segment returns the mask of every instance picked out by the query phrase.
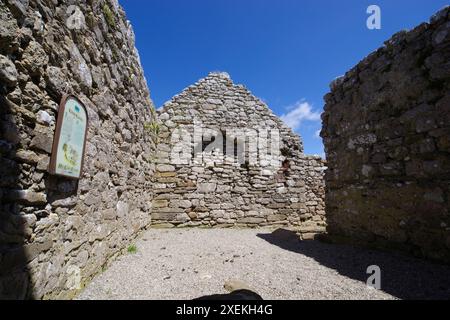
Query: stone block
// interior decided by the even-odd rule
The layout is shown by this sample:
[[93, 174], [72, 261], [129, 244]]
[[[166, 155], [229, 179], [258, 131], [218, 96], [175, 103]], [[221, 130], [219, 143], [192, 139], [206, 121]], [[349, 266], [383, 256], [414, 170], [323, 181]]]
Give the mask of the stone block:
[[153, 203], [153, 208], [164, 208], [168, 207], [169, 201], [167, 200], [154, 200]]
[[15, 201], [23, 204], [30, 205], [45, 205], [47, 202], [47, 197], [45, 193], [41, 193], [35, 192], [31, 190], [5, 190], [3, 194], [3, 197], [4, 201], [14, 202]]
[[270, 222], [274, 222], [283, 221], [287, 219], [287, 215], [279, 214], [275, 214], [273, 215], [268, 215], [267, 220]]
[[187, 200], [171, 200], [170, 205], [170, 207], [181, 208], [186, 209], [192, 207], [192, 205], [191, 201]]
[[280, 209], [285, 208], [288, 206], [284, 203], [272, 203], [268, 205], [267, 204], [267, 208], [274, 209]]
[[127, 216], [129, 212], [129, 206], [127, 202], [122, 201], [118, 201], [116, 207], [117, 214], [118, 218], [122, 218]]
[[237, 220], [238, 223], [243, 224], [260, 224], [266, 222], [266, 219], [262, 218], [254, 217], [247, 217], [245, 218], [241, 218]]
[[304, 233], [322, 233], [326, 232], [326, 228], [323, 226], [315, 225], [311, 225], [303, 225], [299, 227], [299, 231], [303, 234]]
[[117, 211], [113, 209], [107, 209], [102, 211], [102, 218], [105, 220], [116, 220], [117, 216]]
[[154, 210], [151, 214], [152, 221], [153, 220], [158, 220], [171, 221], [175, 221], [177, 217], [177, 216], [180, 212], [181, 211], [177, 211], [163, 210], [165, 211]]
[[216, 190], [217, 184], [215, 183], [198, 183], [197, 187], [197, 191], [201, 193], [212, 193]]
[[18, 73], [16, 68], [13, 62], [8, 58], [2, 55], [0, 55], [0, 81], [10, 87], [14, 87], [17, 83], [18, 79]]
[[211, 210], [211, 217], [215, 219], [222, 218], [224, 218], [225, 214], [225, 210]]
[[171, 165], [163, 164], [156, 166], [156, 170], [159, 172], [164, 172], [162, 173], [169, 172], [173, 172], [175, 171], [175, 167]]

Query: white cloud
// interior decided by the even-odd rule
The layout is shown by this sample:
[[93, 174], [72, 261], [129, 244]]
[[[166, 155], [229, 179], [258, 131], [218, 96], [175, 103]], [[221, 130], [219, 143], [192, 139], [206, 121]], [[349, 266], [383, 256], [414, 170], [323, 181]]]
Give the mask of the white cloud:
[[282, 115], [281, 118], [285, 123], [288, 126], [292, 129], [295, 130], [299, 129], [303, 121], [320, 121], [322, 115], [318, 112], [314, 112], [312, 106], [308, 102], [300, 101], [289, 107], [288, 110], [291, 110], [287, 113]]

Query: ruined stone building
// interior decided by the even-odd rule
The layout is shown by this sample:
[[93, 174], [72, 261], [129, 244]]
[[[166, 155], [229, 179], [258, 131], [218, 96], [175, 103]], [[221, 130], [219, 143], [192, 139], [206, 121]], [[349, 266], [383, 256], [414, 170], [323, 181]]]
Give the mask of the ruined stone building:
[[[0, 1], [0, 254], [0, 298], [70, 298], [112, 258], [131, 242], [141, 229], [149, 225], [152, 194], [151, 184], [153, 143], [143, 124], [153, 121], [148, 90], [134, 44], [133, 31], [117, 1], [76, 1], [79, 12], [68, 10], [73, 1], [8, 1]], [[89, 124], [84, 171], [81, 181], [73, 181], [48, 174], [49, 156], [51, 152], [58, 106], [64, 93], [75, 94], [88, 108]], [[83, 20], [69, 21], [76, 12]]]
[[[0, 298], [70, 298], [136, 237], [143, 228], [164, 222], [178, 226], [195, 225], [252, 226], [273, 224], [295, 226], [308, 237], [325, 229], [321, 159], [304, 157], [300, 139], [271, 114], [268, 108], [241, 86], [234, 86], [224, 74], [213, 74], [177, 97], [163, 109], [158, 124], [135, 46], [133, 31], [117, 1], [78, 1], [74, 11], [69, 1], [8, 1], [0, 3], [0, 108]], [[240, 165], [211, 163], [190, 166], [172, 163], [169, 139], [178, 124], [185, 124], [197, 117], [206, 125], [249, 127], [257, 125], [277, 129], [281, 139], [275, 159], [256, 159], [276, 165], [257, 167], [253, 161]], [[86, 105], [89, 119], [85, 162], [82, 178], [76, 181], [50, 175], [48, 169], [59, 104], [64, 93], [74, 94]], [[159, 141], [158, 153], [154, 148]]]
[[329, 169], [326, 174], [327, 193], [326, 198], [328, 232], [336, 238], [345, 238], [353, 243], [396, 249], [403, 249], [418, 255], [450, 262], [450, 7], [446, 7], [432, 17], [429, 23], [424, 23], [412, 30], [397, 33], [381, 48], [367, 57], [343, 76], [332, 83], [332, 92], [326, 96], [322, 135], [324, 139]]
[[277, 118], [263, 102], [254, 96], [243, 85], [235, 85], [227, 73], [212, 73], [176, 96], [159, 110], [160, 129], [156, 161], [156, 170], [152, 216], [152, 224], [171, 226], [219, 226], [223, 227], [238, 226], [246, 227], [265, 226], [293, 226], [307, 239], [325, 230], [324, 189], [323, 179], [324, 163], [320, 157], [304, 156], [302, 143], [297, 135]]
[[[450, 262], [450, 160], [450, 95], [450, 8], [440, 11], [431, 21], [409, 32], [399, 33], [332, 85], [332, 92], [326, 96], [323, 132], [328, 162], [304, 154], [301, 140], [273, 114], [267, 106], [241, 85], [235, 85], [226, 73], [212, 73], [173, 98], [158, 113], [154, 110], [135, 45], [133, 30], [117, 0], [85, 0], [69, 1], [30, 0], [1, 0], [0, 9], [0, 299], [37, 299], [70, 298], [115, 258], [147, 227], [258, 227], [263, 226], [288, 227], [298, 232], [302, 239], [311, 239], [326, 229], [335, 238], [345, 238], [357, 244], [363, 243], [406, 249], [424, 256]], [[59, 106], [63, 95], [68, 93], [78, 97], [87, 108], [89, 121], [85, 161], [81, 180], [72, 180], [50, 175], [48, 169]], [[323, 181], [325, 166], [329, 167]]]

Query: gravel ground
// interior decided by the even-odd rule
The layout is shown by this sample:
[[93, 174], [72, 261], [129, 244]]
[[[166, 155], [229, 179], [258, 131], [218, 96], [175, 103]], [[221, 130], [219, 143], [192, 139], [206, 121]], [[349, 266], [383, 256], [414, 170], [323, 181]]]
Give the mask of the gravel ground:
[[[450, 267], [431, 263], [396, 254], [360, 249], [347, 246], [326, 244], [314, 241], [300, 242], [291, 232], [280, 230], [273, 232], [269, 230], [197, 229], [164, 230], [152, 229], [143, 234], [136, 244], [138, 253], [121, 256], [113, 263], [110, 268], [93, 280], [78, 297], [78, 299], [190, 299], [213, 294], [226, 293], [223, 287], [225, 282], [231, 280], [241, 280], [265, 299], [341, 299], [395, 299], [450, 298]], [[382, 291], [368, 288], [365, 283], [368, 276], [366, 270], [369, 265], [379, 265], [382, 271]]]

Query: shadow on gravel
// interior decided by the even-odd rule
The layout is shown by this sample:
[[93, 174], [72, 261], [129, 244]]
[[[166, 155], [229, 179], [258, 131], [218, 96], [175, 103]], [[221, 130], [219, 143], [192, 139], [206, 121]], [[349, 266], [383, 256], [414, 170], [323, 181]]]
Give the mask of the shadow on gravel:
[[314, 259], [322, 265], [335, 270], [344, 276], [366, 283], [369, 276], [366, 272], [368, 266], [375, 265], [381, 267], [381, 286], [383, 291], [400, 299], [450, 299], [450, 266], [440, 265], [395, 253], [365, 249], [344, 245], [329, 244], [316, 241], [300, 241], [297, 235], [291, 231], [280, 229], [270, 234], [258, 234], [258, 237], [283, 249], [307, 256]]

